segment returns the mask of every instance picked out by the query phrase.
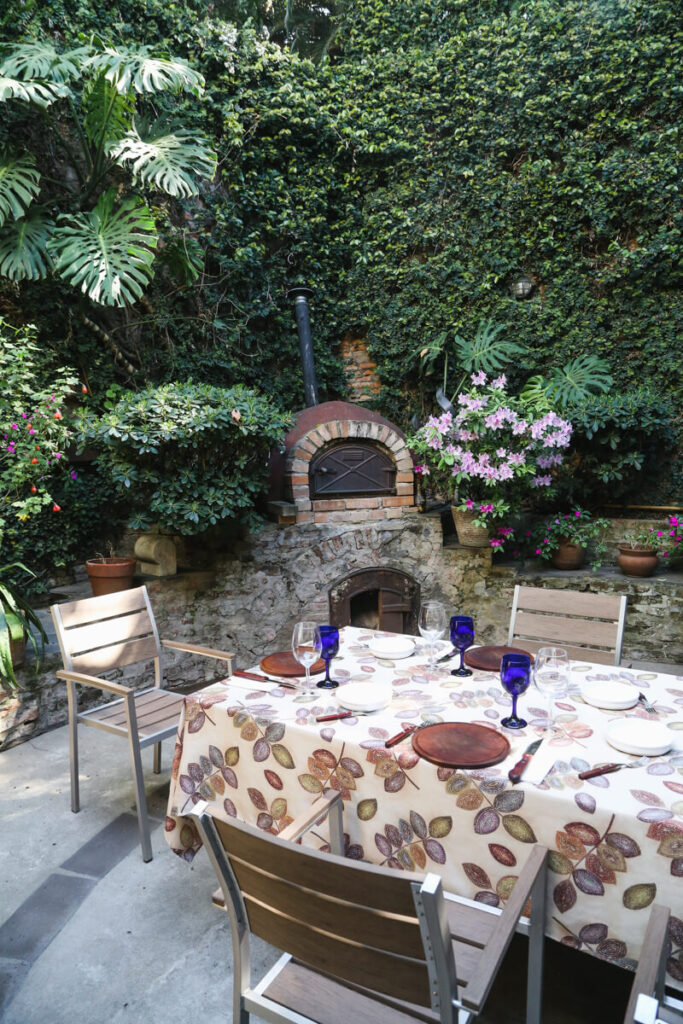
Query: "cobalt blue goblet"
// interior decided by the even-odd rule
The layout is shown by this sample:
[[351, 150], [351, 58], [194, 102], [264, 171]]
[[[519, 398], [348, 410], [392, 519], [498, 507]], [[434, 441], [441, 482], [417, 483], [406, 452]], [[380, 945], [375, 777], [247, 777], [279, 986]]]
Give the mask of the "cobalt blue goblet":
[[472, 675], [472, 671], [464, 667], [464, 652], [472, 645], [474, 637], [474, 631], [473, 618], [468, 616], [453, 616], [450, 621], [450, 636], [452, 644], [460, 653], [460, 663], [459, 668], [451, 671], [451, 675], [463, 677]]
[[325, 688], [329, 689], [338, 687], [338, 683], [330, 678], [330, 664], [333, 658], [338, 654], [339, 648], [339, 632], [338, 628], [331, 625], [319, 625], [316, 631], [320, 638], [321, 649], [320, 656], [325, 662], [326, 668], [325, 678], [316, 684], [318, 688]]
[[531, 660], [528, 654], [507, 653], [502, 656], [500, 673], [502, 686], [512, 697], [512, 715], [503, 719], [501, 723], [505, 727], [513, 729], [519, 729], [528, 725], [525, 720], [517, 716], [517, 698], [527, 690], [530, 682]]

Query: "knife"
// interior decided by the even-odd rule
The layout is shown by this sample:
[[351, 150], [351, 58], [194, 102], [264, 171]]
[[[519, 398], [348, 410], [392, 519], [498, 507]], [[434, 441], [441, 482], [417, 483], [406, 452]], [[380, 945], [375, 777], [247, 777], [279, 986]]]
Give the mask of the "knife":
[[452, 651], [442, 656], [437, 659], [437, 663], [449, 660], [458, 654], [459, 652], [456, 648]]
[[508, 773], [508, 777], [513, 784], [519, 783], [526, 768], [534, 755], [538, 750], [543, 741], [543, 737], [533, 742], [528, 746], [520, 759]]
[[298, 690], [300, 688], [295, 683], [275, 679], [254, 673], [242, 670], [234, 669], [231, 675], [263, 683], [266, 682], [282, 687]]

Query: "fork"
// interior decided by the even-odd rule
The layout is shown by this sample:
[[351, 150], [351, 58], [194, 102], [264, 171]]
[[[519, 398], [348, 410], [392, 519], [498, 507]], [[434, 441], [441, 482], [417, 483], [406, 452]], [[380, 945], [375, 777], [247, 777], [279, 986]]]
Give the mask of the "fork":
[[658, 713], [656, 708], [653, 704], [649, 702], [646, 696], [640, 691], [638, 695], [638, 700], [642, 703], [646, 711], [651, 714], [656, 714]]
[[635, 761], [624, 763], [608, 763], [586, 771], [579, 773], [578, 778], [582, 780], [586, 780], [601, 775], [618, 771], [624, 768], [637, 768], [646, 764], [649, 760], [649, 756], [643, 756]]

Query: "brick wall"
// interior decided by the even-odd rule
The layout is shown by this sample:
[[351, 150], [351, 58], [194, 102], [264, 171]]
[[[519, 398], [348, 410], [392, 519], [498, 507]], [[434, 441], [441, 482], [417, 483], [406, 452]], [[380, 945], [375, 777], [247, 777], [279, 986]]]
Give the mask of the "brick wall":
[[349, 394], [349, 401], [362, 403], [370, 401], [380, 393], [381, 383], [377, 372], [376, 363], [371, 360], [367, 347], [367, 340], [348, 336], [341, 341], [341, 356], [344, 368]]

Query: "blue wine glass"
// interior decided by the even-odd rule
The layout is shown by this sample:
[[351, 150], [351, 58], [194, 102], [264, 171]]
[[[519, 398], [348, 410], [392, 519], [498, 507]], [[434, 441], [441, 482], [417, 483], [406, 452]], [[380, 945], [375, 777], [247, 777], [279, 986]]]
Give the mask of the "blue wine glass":
[[450, 621], [450, 636], [452, 644], [460, 653], [460, 663], [459, 668], [451, 671], [451, 675], [463, 677], [472, 676], [472, 671], [464, 667], [464, 655], [466, 650], [472, 645], [474, 638], [474, 629], [473, 618], [468, 616], [453, 616]]
[[330, 664], [333, 658], [338, 654], [339, 648], [339, 632], [338, 628], [331, 625], [319, 625], [316, 631], [320, 639], [320, 643], [321, 647], [320, 656], [325, 662], [326, 670], [325, 678], [316, 684], [318, 688], [324, 688], [329, 689], [338, 687], [338, 682], [330, 679]]
[[502, 656], [500, 673], [502, 686], [512, 697], [512, 715], [503, 719], [501, 723], [504, 727], [515, 729], [523, 728], [528, 724], [525, 720], [517, 716], [517, 698], [526, 691], [530, 683], [531, 661], [530, 656], [525, 654], [509, 653]]

